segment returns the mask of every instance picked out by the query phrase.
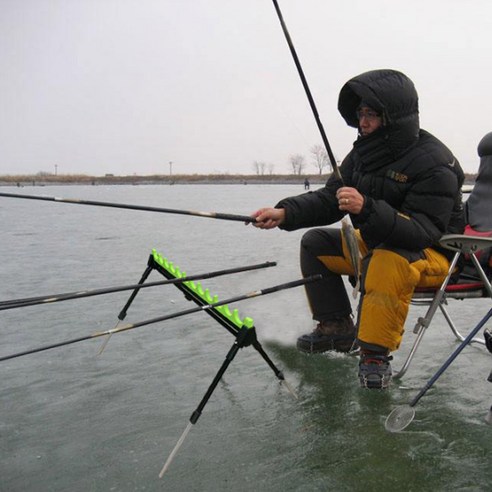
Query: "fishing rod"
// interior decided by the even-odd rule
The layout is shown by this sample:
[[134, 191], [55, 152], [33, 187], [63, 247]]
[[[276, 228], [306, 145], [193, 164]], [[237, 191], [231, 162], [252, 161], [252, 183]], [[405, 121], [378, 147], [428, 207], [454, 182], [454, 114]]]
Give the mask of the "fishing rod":
[[299, 75], [307, 97], [319, 130], [324, 145], [330, 160], [333, 172], [338, 179], [343, 182], [336, 160], [326, 135], [324, 128], [320, 119], [318, 111], [298, 56], [285, 22], [277, 0], [272, 0], [284, 34], [296, 66]]
[[413, 399], [409, 404], [396, 407], [388, 416], [385, 423], [386, 430], [393, 432], [398, 432], [406, 428], [413, 420], [415, 416], [415, 407], [418, 402], [426, 393], [462, 351], [466, 347], [485, 324], [492, 316], [492, 309], [490, 309], [482, 319], [448, 358], [433, 376], [429, 380], [426, 384]]
[[109, 330], [96, 332], [88, 335], [56, 343], [35, 348], [12, 354], [0, 357], [0, 362], [56, 348], [100, 337], [131, 330], [151, 324], [176, 318], [202, 311], [205, 311], [231, 303], [253, 298], [296, 287], [320, 280], [322, 276], [318, 274], [312, 276], [263, 289], [249, 292], [249, 293], [237, 296], [224, 300], [196, 307], [143, 321], [130, 324], [123, 325]]
[[[344, 182], [340, 172], [318, 112], [317, 108], [295, 48], [285, 22], [277, 0], [272, 0], [285, 37], [307, 97], [317, 125], [332, 167], [333, 173], [338, 180], [344, 185]], [[346, 241], [352, 265], [354, 269], [354, 276], [356, 279], [356, 284], [353, 291], [353, 297], [355, 298], [360, 287], [360, 267], [361, 255], [354, 228], [344, 216], [341, 221], [342, 229], [342, 234]]]
[[0, 311], [17, 308], [63, 301], [124, 291], [171, 284], [177, 284], [197, 280], [212, 278], [220, 276], [248, 271], [276, 266], [277, 262], [264, 262], [264, 263], [215, 271], [183, 277], [152, 282], [145, 284], [137, 284], [120, 286], [89, 290], [50, 295], [10, 300], [0, 302]]
[[75, 204], [125, 209], [184, 215], [204, 217], [223, 220], [238, 221], [246, 223], [256, 222], [255, 217], [223, 213], [186, 210], [175, 209], [136, 205], [106, 202], [87, 200], [63, 198], [50, 196], [38, 195], [31, 195], [8, 193], [1, 192], [0, 197], [18, 198], [25, 199], [49, 201]]

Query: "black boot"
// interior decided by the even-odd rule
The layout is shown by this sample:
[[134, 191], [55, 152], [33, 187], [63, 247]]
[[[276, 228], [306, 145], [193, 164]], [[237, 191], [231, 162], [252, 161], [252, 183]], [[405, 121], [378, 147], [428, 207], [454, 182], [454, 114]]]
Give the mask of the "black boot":
[[349, 352], [354, 346], [356, 331], [354, 324], [351, 317], [320, 321], [312, 333], [304, 335], [298, 338], [297, 343], [298, 350], [308, 353], [320, 353], [328, 351]]
[[372, 389], [386, 389], [390, 384], [392, 377], [392, 369], [390, 363], [393, 357], [384, 353], [380, 353], [365, 351], [363, 350], [360, 356], [359, 371], [358, 376], [362, 387]]

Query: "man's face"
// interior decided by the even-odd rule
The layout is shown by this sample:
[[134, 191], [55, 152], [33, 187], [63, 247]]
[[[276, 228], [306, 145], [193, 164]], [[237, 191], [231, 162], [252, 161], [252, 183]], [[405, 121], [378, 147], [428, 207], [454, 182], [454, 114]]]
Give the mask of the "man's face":
[[379, 128], [382, 124], [382, 119], [380, 115], [375, 111], [373, 109], [366, 106], [361, 106], [357, 111], [357, 115], [359, 123], [360, 132], [362, 136], [366, 136], [370, 134]]

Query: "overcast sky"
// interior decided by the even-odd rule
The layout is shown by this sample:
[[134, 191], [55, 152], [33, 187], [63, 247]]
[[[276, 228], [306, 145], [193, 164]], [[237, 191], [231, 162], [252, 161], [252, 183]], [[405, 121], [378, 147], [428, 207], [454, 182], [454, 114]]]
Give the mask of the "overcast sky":
[[[63, 174], [169, 174], [171, 161], [173, 174], [206, 173], [253, 173], [253, 161], [262, 161], [272, 165], [275, 173], [289, 173], [288, 156], [302, 153], [309, 162], [311, 147], [322, 142], [271, 0], [0, 0], [0, 174], [24, 174], [42, 171]], [[339, 160], [350, 150], [356, 131], [347, 127], [336, 109], [339, 89], [352, 76], [374, 68], [393, 68], [403, 71], [414, 81], [420, 96], [421, 125], [442, 140], [452, 149], [468, 173], [478, 170], [477, 145], [482, 136], [492, 130], [490, 118], [492, 77], [492, 0], [278, 0], [309, 83], [332, 149]]]

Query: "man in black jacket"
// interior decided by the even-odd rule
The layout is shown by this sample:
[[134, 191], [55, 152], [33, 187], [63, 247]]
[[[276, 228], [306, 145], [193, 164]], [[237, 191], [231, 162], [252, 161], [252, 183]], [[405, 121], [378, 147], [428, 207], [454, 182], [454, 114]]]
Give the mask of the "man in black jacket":
[[314, 331], [299, 338], [297, 344], [299, 350], [311, 353], [333, 350], [347, 352], [357, 344], [360, 348], [359, 378], [363, 387], [386, 388], [391, 380], [390, 353], [399, 347], [410, 302], [416, 286], [439, 286], [450, 268], [446, 252], [439, 249], [438, 241], [444, 233], [462, 233], [464, 224], [461, 192], [464, 176], [459, 163], [448, 148], [430, 133], [420, 129], [418, 111], [418, 96], [412, 81], [404, 74], [394, 70], [384, 69], [366, 72], [351, 79], [342, 88], [339, 96], [338, 109], [348, 125], [358, 129], [358, 138], [340, 166], [342, 183], [332, 174], [324, 188], [280, 201], [274, 208], [262, 208], [253, 214], [256, 218], [255, 227], [265, 229], [276, 227], [287, 230], [333, 224], [349, 214], [356, 231], [361, 257], [361, 293], [356, 330], [353, 322], [351, 306], [341, 275], [355, 275], [346, 240], [339, 228], [314, 228], [304, 235], [301, 244], [301, 269], [304, 276], [321, 273], [324, 279], [308, 286], [306, 290], [313, 317], [318, 323]]

